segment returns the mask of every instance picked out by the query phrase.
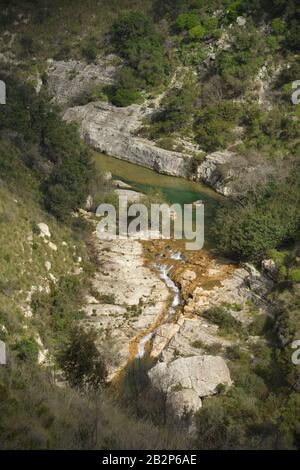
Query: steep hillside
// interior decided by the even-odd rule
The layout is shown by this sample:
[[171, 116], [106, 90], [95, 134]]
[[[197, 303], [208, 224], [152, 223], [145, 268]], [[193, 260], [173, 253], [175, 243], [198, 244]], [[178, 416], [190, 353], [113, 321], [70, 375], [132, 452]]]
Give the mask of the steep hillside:
[[[8, 363], [0, 368], [0, 448], [59, 448], [128, 449], [143, 448], [300, 449], [299, 364], [292, 361], [294, 342], [300, 339], [299, 297], [300, 269], [300, 122], [297, 83], [300, 78], [300, 8], [297, 0], [211, 0], [135, 0], [4, 1], [0, 22], [0, 79], [6, 83], [8, 102], [0, 107], [0, 339], [7, 344]], [[88, 198], [92, 210], [97, 202], [117, 200], [108, 177], [97, 172], [93, 164], [90, 147], [162, 173], [203, 182], [225, 196], [213, 223], [214, 251], [183, 255], [170, 244], [142, 244], [95, 243], [93, 214], [84, 212]], [[182, 387], [198, 371], [197, 367], [212, 380], [202, 391]], [[178, 295], [169, 308], [174, 318], [166, 320], [165, 309], [173, 287]], [[153, 354], [137, 359], [140, 341], [146, 338], [144, 343]], [[220, 371], [225, 383], [213, 379], [207, 364]], [[160, 263], [167, 263], [159, 278], [149, 262]], [[173, 404], [169, 402], [163, 386], [170, 379]], [[115, 383], [107, 385], [107, 376], [114, 372]]]
[[[100, 400], [93, 394], [81, 393], [82, 375], [76, 376], [76, 384], [67, 376], [74, 389], [69, 387], [62, 373], [64, 366], [66, 375], [68, 360], [63, 354], [74, 337], [78, 338], [83, 360], [85, 348], [88, 356], [90, 381], [96, 367], [97, 373], [96, 382], [100, 381], [102, 388], [105, 366], [94, 345], [94, 337], [78, 329], [85, 297], [90, 289], [90, 282], [95, 271], [94, 256], [89, 240], [92, 228], [75, 212], [90, 193], [101, 200], [109, 189], [100, 175], [91, 176], [92, 165], [87, 149], [80, 143], [76, 129], [64, 124], [45, 96], [36, 96], [33, 89], [11, 78], [7, 71], [2, 76], [9, 85], [8, 104], [1, 109], [0, 178], [0, 238], [1, 242], [0, 305], [0, 338], [6, 345], [8, 363], [0, 368], [0, 392], [1, 398], [0, 449], [83, 448], [100, 448], [106, 445], [125, 448], [145, 447], [153, 435], [153, 444], [164, 442], [167, 447], [179, 446], [177, 438], [174, 434], [149, 422], [130, 418], [125, 408], [117, 404], [103, 392]], [[84, 166], [78, 169], [82, 157]]]

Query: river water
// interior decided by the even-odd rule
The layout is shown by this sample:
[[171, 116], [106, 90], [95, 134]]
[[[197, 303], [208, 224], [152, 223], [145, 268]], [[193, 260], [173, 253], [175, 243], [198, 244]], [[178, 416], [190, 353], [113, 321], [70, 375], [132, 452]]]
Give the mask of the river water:
[[101, 172], [111, 172], [114, 179], [120, 180], [132, 186], [135, 190], [161, 197], [165, 201], [170, 204], [178, 203], [182, 205], [185, 204], [190, 204], [195, 201], [200, 199], [204, 203], [205, 211], [205, 235], [206, 243], [212, 243], [209, 229], [218, 205], [224, 198], [217, 194], [211, 189], [203, 184], [187, 180], [183, 178], [172, 177], [159, 174], [149, 169], [121, 160], [105, 155], [94, 152], [94, 159], [96, 166]]
[[[159, 174], [151, 170], [102, 154], [94, 153], [94, 160], [97, 168], [102, 172], [111, 172], [114, 179], [120, 180], [132, 186], [133, 189], [151, 195], [160, 196], [166, 202], [170, 204], [178, 203], [182, 205], [191, 203], [197, 200], [202, 200], [205, 209], [205, 246], [207, 248], [213, 244], [213, 240], [210, 234], [210, 227], [217, 208], [220, 202], [223, 198], [206, 186], [200, 183], [193, 182], [182, 178], [172, 177]], [[179, 289], [168, 275], [173, 266], [162, 264], [158, 264], [154, 267], [158, 270], [159, 275], [173, 294], [173, 299], [167, 311], [163, 321], [167, 321], [176, 312], [176, 308], [181, 305], [181, 297]], [[140, 339], [137, 350], [137, 359], [144, 356], [147, 343], [151, 340], [156, 330], [147, 333]], [[184, 258], [180, 252], [174, 252], [170, 254], [170, 260], [174, 260], [184, 262]]]
[[[173, 299], [171, 304], [169, 307], [163, 320], [164, 321], [168, 320], [171, 316], [175, 314], [177, 308], [181, 303], [181, 295], [179, 289], [169, 276], [168, 274], [172, 267], [172, 266], [161, 265], [157, 265], [156, 268], [159, 273], [160, 277], [166, 284], [173, 294]], [[155, 329], [148, 333], [142, 337], [138, 345], [136, 358], [141, 358], [144, 356], [147, 343], [151, 340], [157, 330]], [[181, 259], [180, 257], [176, 259]]]

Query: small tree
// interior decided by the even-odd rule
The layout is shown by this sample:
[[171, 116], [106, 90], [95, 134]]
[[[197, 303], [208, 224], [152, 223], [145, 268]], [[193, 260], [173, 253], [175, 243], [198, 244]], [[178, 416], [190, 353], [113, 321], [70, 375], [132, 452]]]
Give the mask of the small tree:
[[91, 331], [86, 332], [81, 328], [74, 328], [71, 332], [69, 341], [65, 349], [60, 352], [58, 356], [58, 361], [64, 372], [66, 378], [72, 387], [76, 388], [85, 393], [95, 391], [99, 389], [104, 385], [107, 375], [106, 367], [95, 344], [95, 333]]
[[189, 30], [189, 36], [190, 40], [195, 41], [197, 41], [203, 38], [205, 34], [205, 30], [202, 25], [197, 25]]

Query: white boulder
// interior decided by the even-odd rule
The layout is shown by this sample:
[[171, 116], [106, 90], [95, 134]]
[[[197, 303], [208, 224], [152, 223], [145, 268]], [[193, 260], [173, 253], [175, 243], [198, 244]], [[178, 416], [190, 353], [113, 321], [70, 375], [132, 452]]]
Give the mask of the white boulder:
[[221, 384], [228, 386], [232, 386], [232, 383], [229, 370], [223, 358], [220, 356], [200, 355], [202, 356], [183, 357], [175, 360], [169, 363], [162, 362], [153, 367], [148, 373], [150, 379], [154, 387], [160, 389], [168, 394], [180, 389], [184, 389], [193, 390], [200, 397], [205, 397], [217, 393], [217, 387]]
[[50, 271], [51, 269], [51, 262], [50, 261], [46, 261], [45, 263], [45, 267], [47, 271]]
[[238, 18], [237, 16], [236, 24], [237, 22], [238, 26], [242, 26], [242, 27], [246, 25], [247, 20], [243, 16], [239, 16]]
[[51, 234], [48, 225], [44, 223], [38, 223], [37, 226], [40, 232], [39, 236], [42, 238], [46, 238], [46, 237], [50, 238], [51, 236]]
[[49, 247], [52, 251], [57, 251], [57, 247], [54, 243], [50, 242], [49, 243], [48, 245]]

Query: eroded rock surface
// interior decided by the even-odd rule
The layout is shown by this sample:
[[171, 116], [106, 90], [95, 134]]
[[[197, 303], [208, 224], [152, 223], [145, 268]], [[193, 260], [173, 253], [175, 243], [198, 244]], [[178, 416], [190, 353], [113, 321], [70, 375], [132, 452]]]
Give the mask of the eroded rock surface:
[[48, 77], [47, 82], [50, 93], [58, 104], [63, 105], [72, 104], [72, 102], [80, 97], [82, 93], [91, 91], [97, 85], [109, 85], [113, 83], [119, 66], [115, 66], [116, 56], [110, 55], [101, 59], [98, 59], [97, 63], [88, 64], [82, 61], [71, 60], [67, 61], [49, 59], [47, 73]]
[[155, 324], [162, 312], [169, 297], [169, 292], [166, 286], [152, 270], [144, 265], [143, 250], [140, 242], [131, 239], [101, 240], [94, 236], [94, 242], [99, 269], [93, 281], [93, 288], [92, 293], [87, 300], [85, 325], [96, 329], [98, 336], [97, 346], [104, 355], [108, 368], [110, 380], [136, 355], [136, 345], [135, 340], [137, 336], [141, 335]]
[[223, 358], [219, 356], [202, 355], [176, 359], [169, 363], [161, 362], [151, 369], [148, 374], [153, 386], [167, 393], [171, 393], [180, 390], [185, 389], [194, 391], [198, 397], [206, 397], [215, 394], [219, 385], [222, 384], [229, 387], [232, 383], [229, 370]]
[[231, 167], [231, 163], [236, 157], [235, 153], [224, 150], [207, 155], [201, 164], [197, 167], [197, 179], [207, 184], [215, 189], [216, 191], [225, 196], [230, 196], [232, 193], [232, 189], [230, 184], [233, 174]]
[[141, 127], [143, 119], [153, 113], [152, 109], [135, 104], [125, 108], [119, 108], [105, 102], [96, 102], [83, 106], [79, 106], [68, 109], [63, 116], [69, 122], [77, 121], [80, 125], [81, 136], [89, 145], [97, 150], [138, 165], [146, 167], [161, 173], [173, 176], [190, 177], [192, 161], [190, 156], [184, 154], [163, 149], [156, 146], [154, 142], [141, 138], [136, 135], [136, 131]]
[[[202, 258], [198, 255], [197, 264], [179, 264], [173, 271], [173, 278], [180, 287], [185, 303], [183, 310], [177, 317], [175, 322], [169, 322], [158, 327], [152, 342], [151, 356], [156, 357], [161, 357], [163, 361], [169, 362], [180, 356], [186, 357], [201, 354], [212, 350], [219, 354], [224, 353], [227, 347], [233, 344], [231, 340], [219, 334], [219, 327], [204, 318], [201, 314], [212, 307], [226, 306], [226, 310], [242, 324], [246, 326], [254, 320], [253, 313], [253, 307], [255, 303], [256, 315], [265, 315], [271, 313], [271, 305], [267, 299], [268, 294], [272, 288], [272, 282], [250, 265], [241, 268], [228, 264], [216, 259], [211, 259], [203, 253]], [[196, 277], [189, 275], [192, 269]], [[191, 280], [187, 284], [187, 276]]]

